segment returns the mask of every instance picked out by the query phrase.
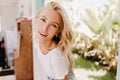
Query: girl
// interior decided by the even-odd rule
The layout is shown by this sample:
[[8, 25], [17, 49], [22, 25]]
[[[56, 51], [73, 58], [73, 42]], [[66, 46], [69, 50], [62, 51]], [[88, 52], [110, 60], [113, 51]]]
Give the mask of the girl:
[[[68, 18], [64, 10], [58, 3], [54, 2], [51, 2], [49, 3], [38, 11], [35, 17], [35, 23], [36, 27], [35, 36], [36, 42], [35, 48], [36, 46], [36, 51], [37, 55], [35, 56], [39, 59], [35, 61], [39, 61], [39, 63], [41, 63], [34, 67], [37, 68], [36, 70], [39, 68], [39, 69], [41, 72], [41, 74], [39, 74], [36, 72], [34, 76], [38, 75], [40, 77], [47, 77], [47, 80], [70, 80], [67, 76], [72, 73], [73, 62], [69, 51], [70, 51], [72, 45], [73, 39], [72, 33], [68, 20]], [[38, 79], [41, 80], [45, 80], [45, 78], [43, 79]], [[38, 67], [39, 65], [40, 67]], [[44, 74], [46, 75], [43, 75]]]

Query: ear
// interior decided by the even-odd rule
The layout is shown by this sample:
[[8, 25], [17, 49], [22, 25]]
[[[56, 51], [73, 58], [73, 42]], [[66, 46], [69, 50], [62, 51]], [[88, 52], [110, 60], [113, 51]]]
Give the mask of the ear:
[[58, 33], [56, 37], [62, 38], [61, 37], [61, 33]]

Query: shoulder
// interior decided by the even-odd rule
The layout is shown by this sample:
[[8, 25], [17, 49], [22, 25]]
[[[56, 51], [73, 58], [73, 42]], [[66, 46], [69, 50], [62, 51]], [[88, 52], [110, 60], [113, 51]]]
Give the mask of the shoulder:
[[35, 53], [38, 57], [39, 51], [39, 47], [37, 41], [34, 41], [33, 45], [33, 49], [34, 55]]

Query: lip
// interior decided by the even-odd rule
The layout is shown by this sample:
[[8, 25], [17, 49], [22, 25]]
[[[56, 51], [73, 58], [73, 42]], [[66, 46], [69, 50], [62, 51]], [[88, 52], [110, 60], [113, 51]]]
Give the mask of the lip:
[[39, 31], [39, 34], [42, 36], [47, 37], [49, 35], [44, 34]]

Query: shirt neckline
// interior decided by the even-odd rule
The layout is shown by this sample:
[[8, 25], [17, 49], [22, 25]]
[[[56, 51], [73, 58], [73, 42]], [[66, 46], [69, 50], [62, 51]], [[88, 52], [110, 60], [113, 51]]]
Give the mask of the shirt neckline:
[[37, 46], [37, 47], [41, 55], [45, 56], [50, 55], [53, 51], [57, 50], [58, 47], [54, 48], [51, 50], [46, 54], [43, 53], [38, 45]]

